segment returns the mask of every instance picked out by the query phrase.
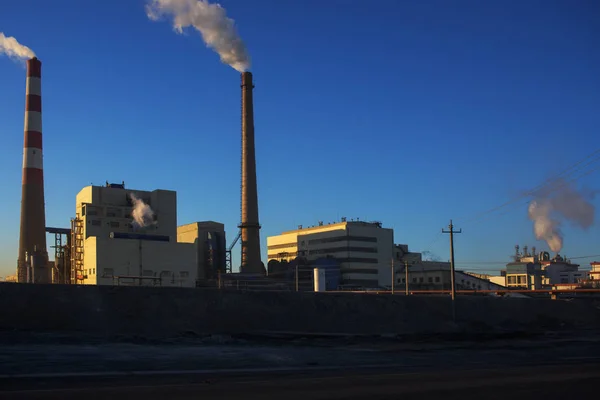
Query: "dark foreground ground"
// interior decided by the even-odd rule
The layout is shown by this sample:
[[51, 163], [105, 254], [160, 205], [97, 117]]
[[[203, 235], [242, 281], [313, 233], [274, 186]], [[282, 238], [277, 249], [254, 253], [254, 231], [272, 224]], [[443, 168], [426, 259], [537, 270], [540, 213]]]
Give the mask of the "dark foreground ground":
[[73, 378], [64, 378], [49, 384], [0, 393], [0, 398], [29, 399], [143, 399], [147, 400], [162, 399], [284, 399], [288, 400], [327, 399], [463, 399], [467, 398], [490, 399], [558, 399], [575, 398], [597, 392], [597, 383], [600, 378], [600, 364], [559, 365], [467, 370], [445, 369], [427, 372], [415, 372], [380, 370], [352, 371], [340, 371], [333, 373], [260, 373], [228, 376], [224, 374], [180, 376], [176, 377], [156, 375], [104, 381], [98, 378], [68, 383]]
[[83, 341], [72, 338], [33, 335], [17, 344], [7, 335], [0, 342], [0, 398], [45, 399], [190, 399], [194, 398], [245, 399], [321, 399], [456, 398], [510, 399], [521, 398], [571, 398], [596, 391], [600, 380], [600, 334], [593, 332], [567, 332], [487, 338], [428, 338], [416, 339], [372, 337], [320, 337], [285, 334], [247, 337], [219, 336], [148, 343], [133, 340], [123, 342]]

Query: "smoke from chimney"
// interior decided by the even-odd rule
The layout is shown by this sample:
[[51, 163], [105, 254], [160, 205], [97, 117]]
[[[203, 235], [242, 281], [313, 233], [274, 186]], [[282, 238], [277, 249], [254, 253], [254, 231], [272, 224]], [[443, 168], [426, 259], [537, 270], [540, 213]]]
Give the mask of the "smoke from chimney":
[[146, 227], [155, 223], [154, 218], [154, 213], [150, 206], [136, 196], [132, 193], [130, 193], [130, 197], [133, 203], [132, 217], [134, 221], [134, 226], [137, 228], [141, 228]]
[[537, 239], [546, 241], [551, 250], [556, 253], [560, 252], [563, 246], [563, 236], [560, 228], [563, 222], [571, 222], [583, 229], [588, 229], [594, 223], [595, 213], [594, 205], [589, 201], [594, 196], [591, 193], [587, 195], [579, 192], [569, 182], [559, 179], [537, 192], [534, 198], [529, 205], [528, 210], [529, 218], [533, 221], [534, 232]]
[[207, 46], [215, 50], [219, 55], [222, 62], [243, 73], [250, 67], [250, 59], [245, 46], [235, 29], [234, 21], [227, 17], [225, 9], [218, 4], [212, 4], [205, 0], [151, 0], [146, 9], [148, 18], [155, 21], [166, 15], [172, 16], [174, 29], [179, 33], [183, 32], [184, 28], [193, 27], [200, 32], [203, 39]]
[[35, 57], [35, 53], [31, 49], [26, 46], [22, 45], [13, 37], [9, 37], [5, 36], [3, 32], [0, 32], [0, 54], [6, 54], [10, 58], [15, 59], [20, 61], [24, 61]]

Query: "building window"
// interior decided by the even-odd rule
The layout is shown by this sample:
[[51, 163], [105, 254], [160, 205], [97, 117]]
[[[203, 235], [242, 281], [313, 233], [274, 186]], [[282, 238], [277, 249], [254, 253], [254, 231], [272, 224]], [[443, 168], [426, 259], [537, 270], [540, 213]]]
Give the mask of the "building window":
[[417, 283], [417, 278], [412, 278], [412, 282], [415, 283]]
[[119, 222], [115, 221], [111, 221], [110, 224], [110, 226], [114, 228], [118, 228], [120, 226]]
[[374, 237], [352, 236], [343, 235], [345, 236], [339, 236], [327, 238], [309, 240], [307, 244], [311, 245], [328, 243], [343, 242], [351, 241], [368, 242], [372, 242], [376, 243], [378, 238]]
[[438, 276], [435, 277], [435, 282], [438, 283], [440, 282], [440, 277]]
[[428, 283], [433, 283], [433, 278], [432, 277], [428, 277]]
[[374, 258], [352, 257], [347, 257], [349, 258], [342, 258], [338, 260], [341, 262], [364, 263], [367, 264], [376, 264], [378, 263], [378, 259]]
[[424, 278], [422, 277], [419, 278], [419, 283], [423, 283], [424, 282]]
[[91, 225], [95, 226], [99, 226], [101, 225], [101, 221], [99, 220], [91, 220]]
[[183, 279], [187, 279], [189, 276], [189, 272], [187, 271], [180, 271], [180, 277]]
[[343, 268], [341, 271], [342, 273], [347, 274], [353, 273], [354, 274], [378, 274], [378, 270], [377, 269], [357, 268]]
[[286, 243], [284, 244], [274, 245], [268, 246], [268, 250], [278, 249], [283, 248], [294, 248], [297, 246], [296, 243]]
[[113, 277], [114, 271], [112, 268], [104, 268], [103, 271], [103, 277], [107, 277], [109, 278]]

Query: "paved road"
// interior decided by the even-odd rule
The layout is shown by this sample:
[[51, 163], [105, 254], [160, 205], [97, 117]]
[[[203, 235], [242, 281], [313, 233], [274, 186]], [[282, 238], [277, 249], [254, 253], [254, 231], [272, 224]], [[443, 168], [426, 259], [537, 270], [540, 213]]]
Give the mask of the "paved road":
[[600, 378], [600, 364], [571, 363], [566, 365], [479, 369], [475, 370], [448, 369], [439, 371], [415, 372], [380, 370], [328, 372], [234, 374], [213, 374], [132, 376], [128, 378], [64, 378], [60, 379], [12, 382], [8, 390], [0, 392], [1, 399], [112, 399], [142, 399], [146, 400], [163, 399], [246, 399], [277, 400], [357, 399], [458, 399], [472, 398], [485, 399], [546, 399], [573, 398], [596, 392]]

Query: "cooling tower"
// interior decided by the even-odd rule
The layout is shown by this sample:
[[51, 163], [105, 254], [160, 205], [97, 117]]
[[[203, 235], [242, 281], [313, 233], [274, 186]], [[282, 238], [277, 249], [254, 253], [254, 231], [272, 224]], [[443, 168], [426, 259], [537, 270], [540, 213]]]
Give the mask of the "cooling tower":
[[243, 72], [241, 76], [242, 102], [242, 159], [241, 196], [241, 225], [240, 223], [242, 252], [241, 259], [241, 273], [264, 273], [260, 255], [260, 240], [259, 233], [260, 227], [258, 213], [258, 203], [256, 170], [254, 124], [253, 115], [253, 98], [252, 93], [253, 89], [252, 76], [251, 72]]
[[45, 225], [45, 214], [42, 145], [42, 112], [41, 89], [41, 62], [35, 57], [27, 61], [26, 100], [24, 126], [24, 142], [20, 231], [19, 250], [17, 266], [18, 282], [28, 282], [27, 271], [29, 261], [34, 255], [37, 261], [37, 268], [46, 268], [48, 259], [46, 246]]

